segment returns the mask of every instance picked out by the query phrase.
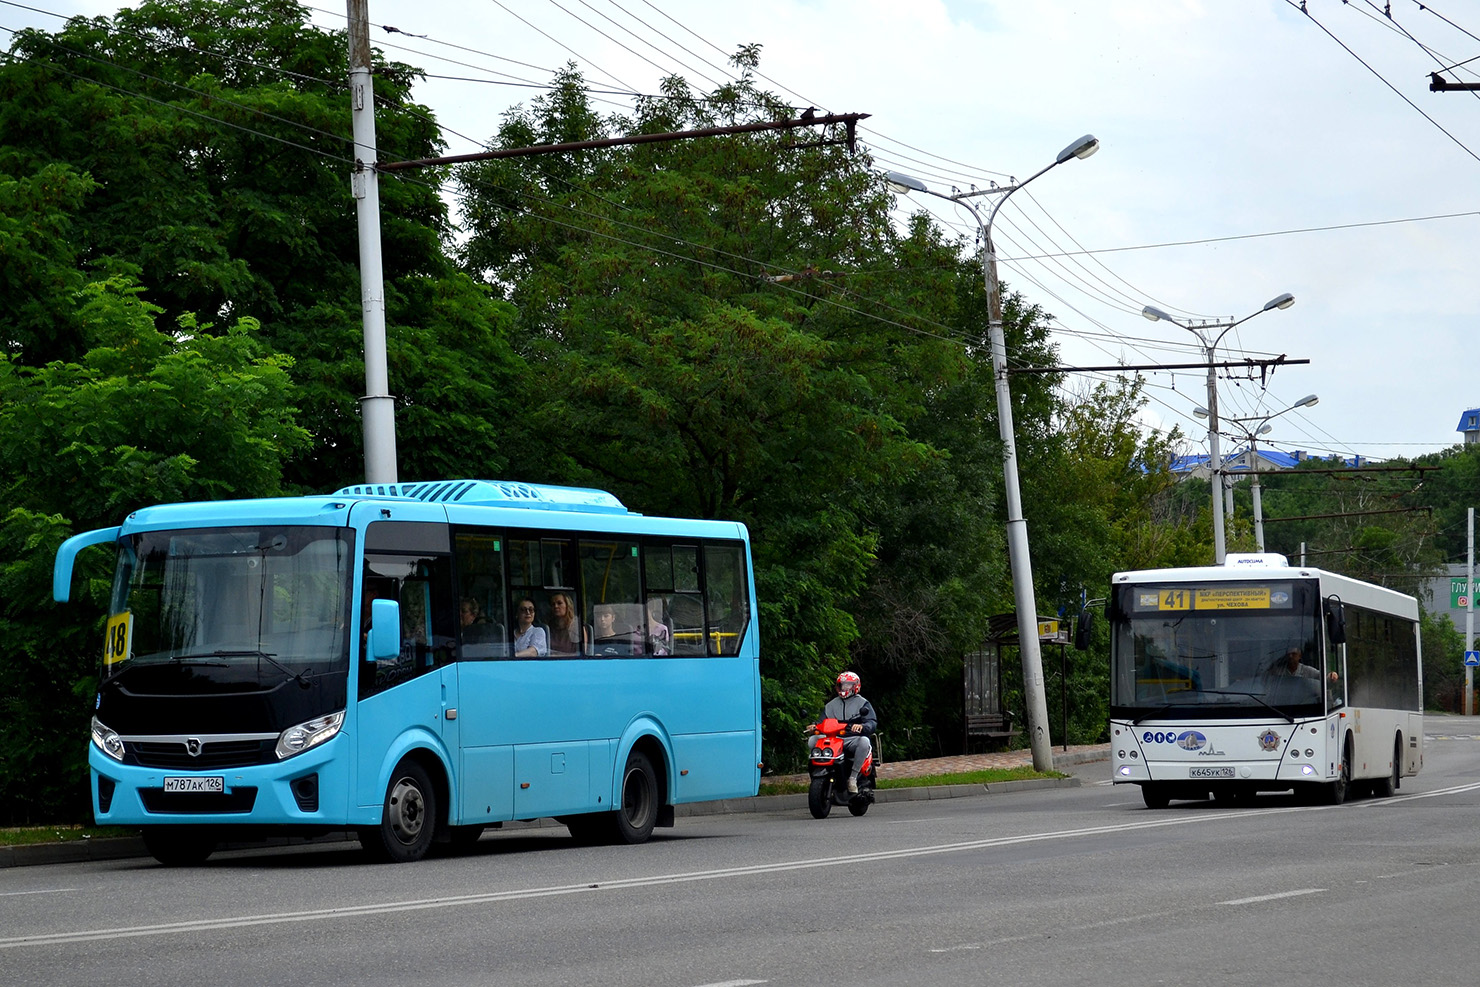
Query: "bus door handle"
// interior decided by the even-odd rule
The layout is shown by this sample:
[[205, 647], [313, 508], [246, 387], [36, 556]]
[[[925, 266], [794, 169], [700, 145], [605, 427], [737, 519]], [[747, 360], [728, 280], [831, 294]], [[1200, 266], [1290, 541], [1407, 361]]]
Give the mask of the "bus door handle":
[[456, 708], [447, 708], [445, 711], [445, 717], [448, 721], [457, 719], [458, 712]]

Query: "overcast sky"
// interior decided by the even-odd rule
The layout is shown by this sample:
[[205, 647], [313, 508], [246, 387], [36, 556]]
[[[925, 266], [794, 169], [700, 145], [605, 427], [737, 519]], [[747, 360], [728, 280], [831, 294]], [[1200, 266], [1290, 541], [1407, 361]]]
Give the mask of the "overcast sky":
[[[555, 68], [573, 59], [599, 88], [655, 94], [660, 77], [677, 72], [704, 90], [723, 76], [726, 55], [742, 44], [762, 44], [761, 84], [804, 108], [871, 114], [859, 134], [880, 170], [908, 171], [943, 193], [1028, 177], [1084, 133], [1101, 139], [1097, 155], [1055, 169], [1012, 197], [993, 226], [1004, 280], [1052, 313], [1065, 366], [1202, 362], [1193, 332], [1139, 314], [1148, 302], [1187, 321], [1242, 319], [1285, 291], [1297, 297], [1294, 307], [1261, 314], [1223, 336], [1217, 359], [1284, 355], [1310, 364], [1281, 367], [1266, 381], [1219, 377], [1220, 410], [1225, 417], [1270, 415], [1315, 392], [1320, 404], [1279, 416], [1263, 441], [1280, 449], [1392, 458], [1454, 446], [1461, 412], [1480, 405], [1475, 334], [1480, 295], [1480, 93], [1428, 91], [1430, 73], [1480, 56], [1480, 2], [1457, 0], [1380, 1], [1281, 0], [608, 0], [368, 0], [375, 29], [372, 40], [391, 57], [466, 80], [430, 79], [416, 93], [452, 132], [486, 140], [509, 107], [537, 96]], [[1205, 450], [1207, 426], [1190, 412], [1207, 401], [1204, 370], [1148, 373], [1148, 425], [1190, 433], [1189, 452]], [[969, 213], [918, 192], [899, 201], [899, 213], [928, 208], [967, 239], [977, 232]], [[27, 0], [29, 6], [62, 14], [109, 13], [122, 4], [77, 0]], [[3, 1], [0, 26], [58, 28], [62, 21]], [[323, 26], [343, 28], [345, 5], [325, 0], [314, 17]], [[1450, 81], [1480, 81], [1478, 61], [1445, 72]], [[469, 141], [449, 133], [448, 154], [477, 150]], [[617, 113], [631, 102], [605, 95], [597, 107]], [[1083, 391], [1098, 376], [1071, 376], [1067, 387]]]

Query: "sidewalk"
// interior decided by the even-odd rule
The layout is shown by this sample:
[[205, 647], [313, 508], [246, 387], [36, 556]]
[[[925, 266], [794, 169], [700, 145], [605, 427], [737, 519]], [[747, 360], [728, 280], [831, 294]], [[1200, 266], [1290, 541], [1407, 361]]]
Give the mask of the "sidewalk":
[[[7, 847], [0, 847], [0, 870], [10, 867], [148, 857], [141, 837], [126, 837]], [[879, 779], [928, 777], [989, 769], [1006, 769], [1032, 765], [1031, 750], [1021, 750], [885, 763], [878, 767]], [[987, 784], [945, 785], [877, 790], [875, 800], [881, 803], [981, 796], [1044, 788], [1079, 787], [1078, 778], [1042, 779]], [[805, 793], [687, 804], [675, 807], [677, 817], [740, 813], [806, 811], [807, 797]], [[1109, 758], [1109, 744], [1055, 747], [1052, 754], [1057, 771]], [[319, 842], [329, 843], [355, 839], [352, 833], [342, 833], [311, 840], [293, 837], [278, 837], [247, 844], [234, 844], [229, 846], [274, 847]], [[560, 826], [552, 820], [506, 823], [503, 832], [521, 828]], [[768, 776], [765, 781], [789, 780], [806, 783], [808, 775]]]

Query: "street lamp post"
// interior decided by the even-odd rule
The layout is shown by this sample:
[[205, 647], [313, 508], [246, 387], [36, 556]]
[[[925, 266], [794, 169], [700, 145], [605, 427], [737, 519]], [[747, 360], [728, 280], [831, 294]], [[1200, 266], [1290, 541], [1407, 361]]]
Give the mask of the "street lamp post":
[[[1257, 448], [1258, 435], [1266, 434], [1273, 429], [1268, 423], [1274, 418], [1299, 408], [1314, 406], [1319, 400], [1317, 395], [1310, 394], [1286, 408], [1268, 415], [1225, 419], [1245, 427], [1242, 433], [1249, 443], [1251, 461], [1251, 490], [1253, 509], [1256, 550], [1261, 553], [1265, 550], [1262, 513], [1260, 478]], [[1193, 411], [1199, 417], [1207, 416], [1207, 410], [1199, 408]], [[1258, 422], [1258, 426], [1247, 428], [1248, 422]]]
[[[1026, 709], [1034, 767], [1040, 771], [1053, 770], [1052, 745], [1048, 730], [1048, 715], [1026, 522], [1022, 510], [1003, 327], [1003, 309], [991, 231], [995, 216], [1010, 195], [1053, 168], [1069, 160], [1087, 158], [1100, 148], [1098, 139], [1087, 134], [1063, 149], [1053, 162], [1021, 182], [1002, 187], [947, 194], [932, 191], [920, 179], [892, 171], [885, 176], [891, 187], [902, 194], [917, 190], [965, 207], [975, 219], [982, 233], [982, 261], [988, 305], [990, 348], [994, 373], [1000, 437], [1003, 447], [1005, 492], [1007, 503], [1007, 538], [1023, 672]], [[975, 196], [1001, 193], [986, 218], [967, 200]]]
[[[1225, 561], [1226, 541], [1222, 497], [1222, 466], [1218, 441], [1218, 417], [1216, 376], [1214, 361], [1216, 346], [1227, 332], [1255, 316], [1273, 309], [1288, 309], [1295, 301], [1293, 294], [1284, 293], [1266, 303], [1260, 310], [1242, 318], [1224, 323], [1206, 323], [1196, 327], [1184, 323], [1155, 307], [1148, 305], [1143, 308], [1143, 316], [1152, 321], [1164, 320], [1192, 332], [1198, 339], [1204, 350], [1208, 365], [1207, 373], [1208, 411], [1209, 420], [1208, 435], [1212, 492], [1215, 563], [1220, 565]], [[1210, 338], [1206, 333], [1218, 329], [1217, 336]]]

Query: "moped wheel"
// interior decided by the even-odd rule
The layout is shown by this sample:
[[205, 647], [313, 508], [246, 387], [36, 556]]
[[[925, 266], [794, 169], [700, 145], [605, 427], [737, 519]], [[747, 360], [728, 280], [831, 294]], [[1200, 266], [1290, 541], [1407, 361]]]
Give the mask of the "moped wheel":
[[814, 818], [821, 819], [825, 818], [829, 815], [831, 808], [831, 787], [830, 778], [826, 776], [812, 777], [809, 789], [808, 802], [809, 809]]
[[863, 798], [855, 798], [849, 801], [848, 807], [851, 814], [856, 817], [861, 817], [866, 813], [872, 803], [871, 799]]

